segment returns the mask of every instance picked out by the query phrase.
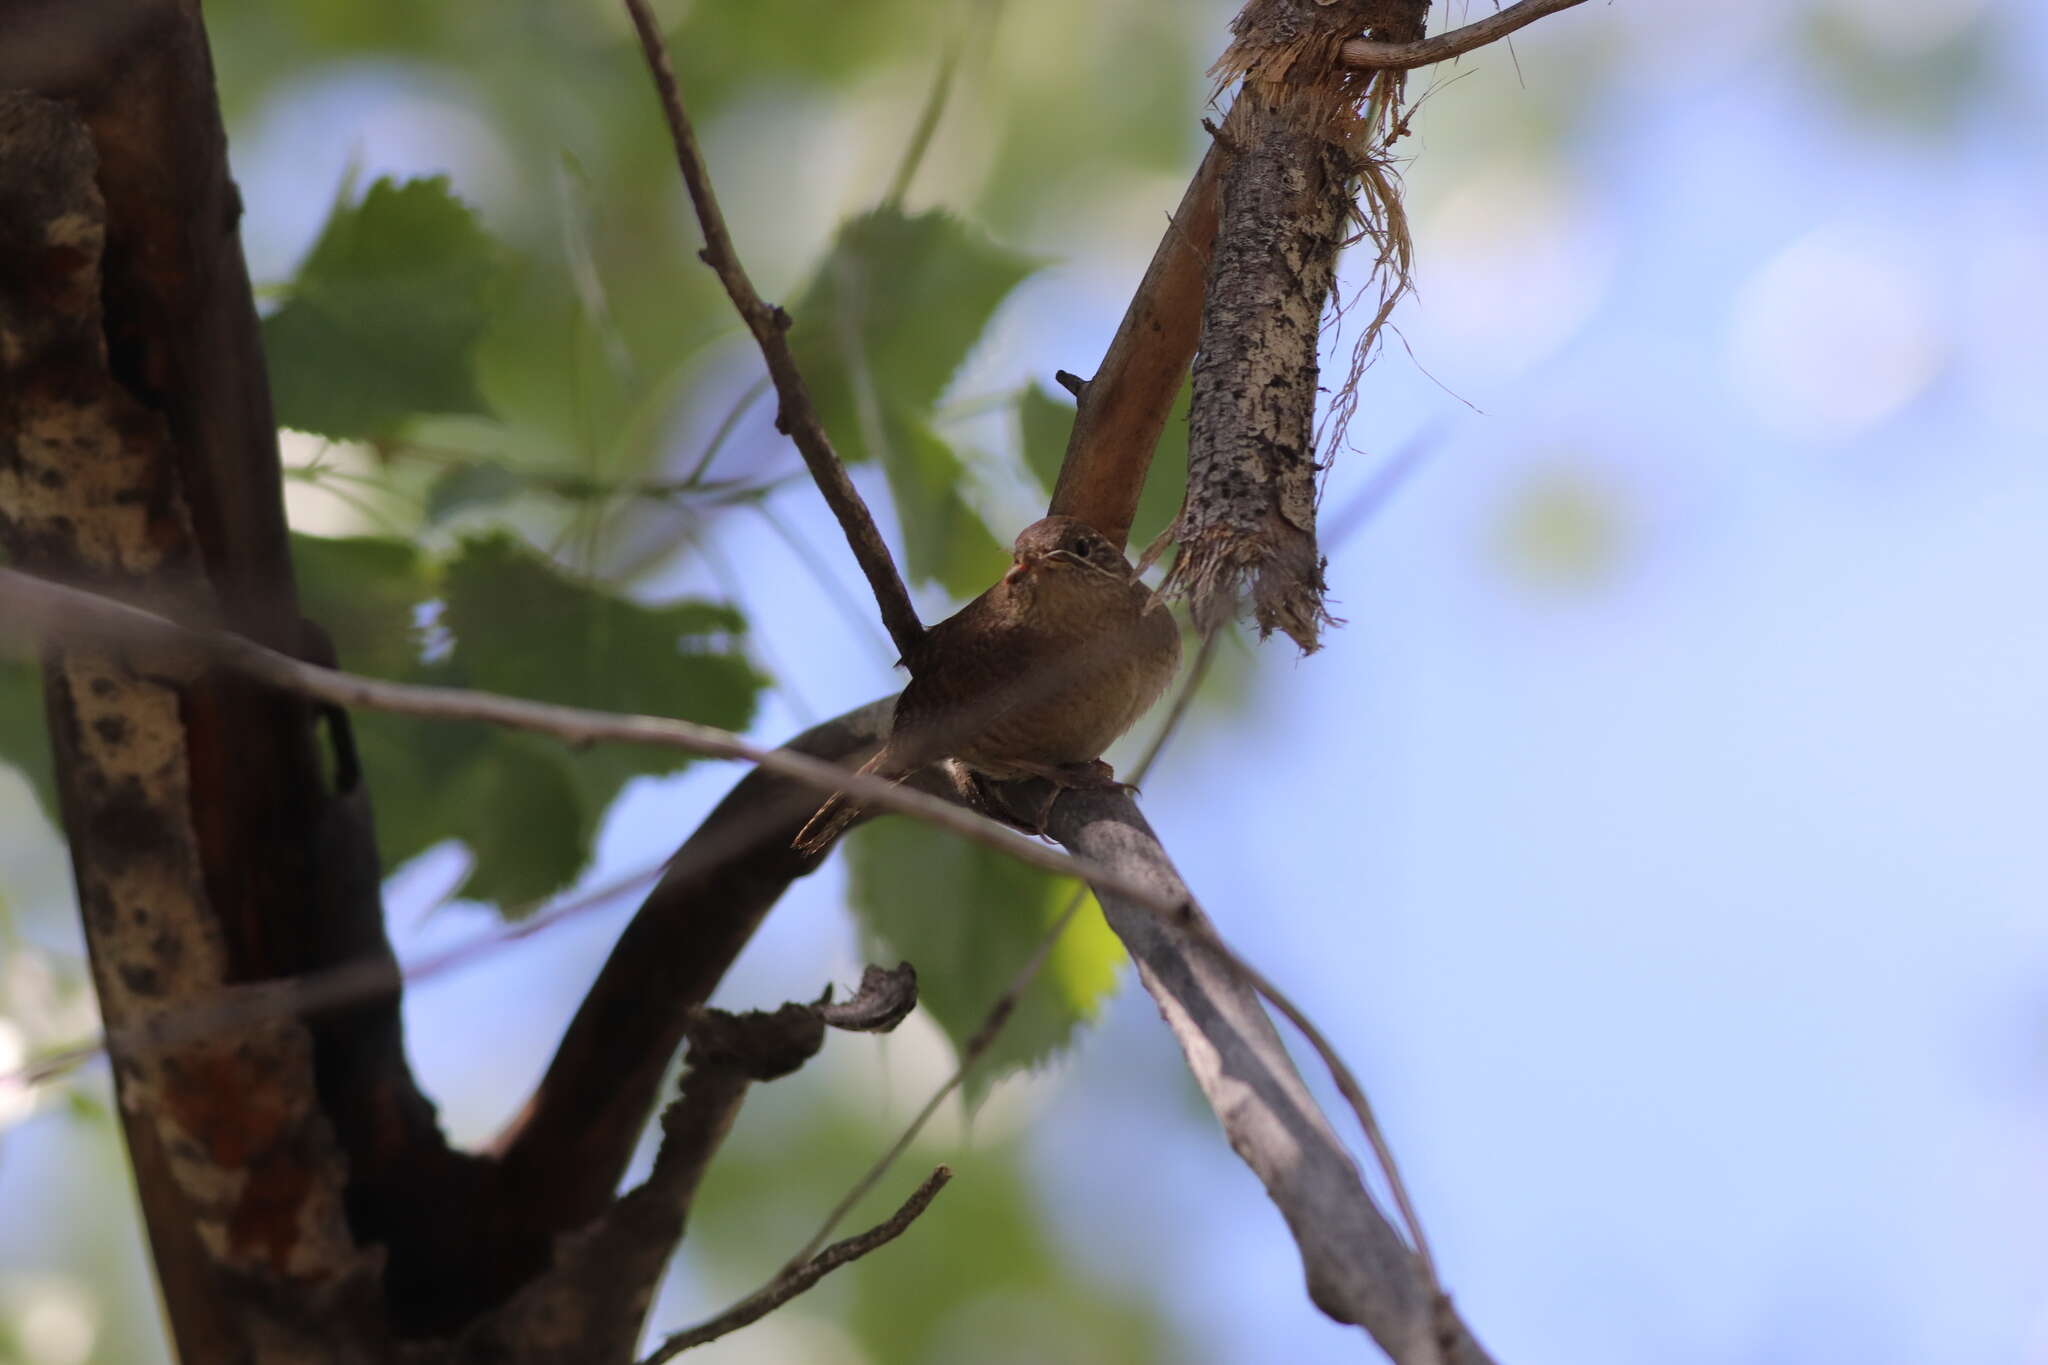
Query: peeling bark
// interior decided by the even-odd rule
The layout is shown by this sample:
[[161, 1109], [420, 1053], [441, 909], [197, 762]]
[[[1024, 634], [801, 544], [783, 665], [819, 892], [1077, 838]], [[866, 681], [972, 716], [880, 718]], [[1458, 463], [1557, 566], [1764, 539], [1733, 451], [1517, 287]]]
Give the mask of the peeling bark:
[[1342, 43], [1364, 31], [1398, 41], [1420, 36], [1427, 0], [1350, 0], [1326, 5], [1304, 0], [1253, 0], [1233, 24], [1235, 40], [1216, 68], [1223, 79], [1244, 78], [1240, 94], [1218, 139], [1229, 159], [1222, 173], [1218, 233], [1210, 261], [1198, 352], [1194, 358], [1187, 497], [1173, 535], [1181, 550], [1170, 582], [1189, 599], [1198, 624], [1206, 627], [1234, 615], [1247, 587], [1262, 636], [1282, 629], [1306, 652], [1315, 650], [1329, 615], [1315, 525], [1319, 468], [1313, 449], [1320, 329], [1358, 191], [1362, 100], [1378, 77], [1349, 70], [1339, 61]]

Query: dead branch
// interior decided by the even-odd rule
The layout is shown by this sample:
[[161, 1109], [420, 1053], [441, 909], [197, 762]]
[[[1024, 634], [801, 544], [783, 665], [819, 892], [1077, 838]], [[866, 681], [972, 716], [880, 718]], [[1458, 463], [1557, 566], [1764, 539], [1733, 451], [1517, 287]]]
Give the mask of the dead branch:
[[1581, 4], [1585, 0], [1521, 0], [1479, 20], [1428, 39], [1409, 42], [1385, 42], [1362, 38], [1348, 40], [1341, 47], [1341, 58], [1346, 65], [1362, 69], [1407, 70], [1445, 61], [1502, 39], [1541, 18]]
[[1141, 981], [1153, 996], [1234, 1148], [1261, 1179], [1298, 1245], [1311, 1299], [1332, 1319], [1364, 1327], [1398, 1365], [1488, 1365], [1490, 1358], [1434, 1287], [1428, 1268], [1375, 1206], [1352, 1159], [1295, 1070], [1250, 981], [1218, 948], [1215, 933], [1132, 801], [1117, 793], [1065, 794], [1054, 808], [1050, 833], [1063, 845], [1153, 883], [1156, 899], [1178, 900], [1183, 910], [1161, 916], [1111, 890], [1097, 889], [1108, 922], [1138, 963]]
[[546, 1270], [524, 1283], [504, 1307], [475, 1323], [434, 1365], [482, 1365], [515, 1358], [525, 1365], [583, 1365], [591, 1361], [630, 1360], [663, 1267], [682, 1233], [705, 1172], [731, 1129], [750, 1086], [791, 1074], [821, 1048], [828, 1027], [885, 1032], [906, 1016], [916, 1003], [915, 974], [906, 965], [894, 969], [868, 968], [857, 996], [845, 1006], [831, 1005], [829, 988], [818, 1002], [743, 1013], [697, 1008], [688, 1021], [688, 1055], [678, 1100], [665, 1110], [661, 1123], [662, 1139], [649, 1177], [560, 1241]]
[[883, 620], [901, 657], [910, 657], [924, 632], [906, 588], [866, 504], [852, 484], [816, 412], [786, 337], [791, 318], [782, 308], [764, 303], [740, 263], [711, 184], [707, 167], [681, 99], [679, 85], [657, 20], [645, 0], [626, 0], [667, 120], [680, 169], [705, 237], [704, 261], [715, 271], [762, 353], [779, 398], [777, 428], [791, 437], [843, 531], [873, 591]]
[[951, 1177], [951, 1170], [940, 1165], [889, 1219], [866, 1232], [828, 1246], [798, 1268], [785, 1273], [734, 1306], [697, 1327], [670, 1336], [641, 1365], [662, 1365], [683, 1351], [705, 1344], [755, 1321], [812, 1286], [829, 1273], [876, 1250], [902, 1234], [922, 1214]]

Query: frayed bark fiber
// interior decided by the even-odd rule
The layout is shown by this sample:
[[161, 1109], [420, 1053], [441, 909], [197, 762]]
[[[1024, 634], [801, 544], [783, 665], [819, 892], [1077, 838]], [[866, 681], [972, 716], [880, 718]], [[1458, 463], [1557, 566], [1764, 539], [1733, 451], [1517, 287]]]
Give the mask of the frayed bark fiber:
[[1194, 361], [1187, 498], [1173, 534], [1180, 550], [1171, 580], [1203, 625], [1232, 617], [1246, 589], [1262, 636], [1282, 630], [1307, 653], [1317, 648], [1329, 615], [1315, 525], [1318, 481], [1314, 434], [1321, 321], [1333, 287], [1336, 261], [1356, 212], [1364, 101], [1374, 78], [1345, 69], [1337, 57], [1342, 42], [1364, 31], [1396, 39], [1419, 36], [1426, 3], [1404, 0], [1319, 5], [1307, 0], [1254, 0], [1234, 23], [1235, 40], [1216, 68], [1221, 78], [1244, 78], [1237, 102], [1218, 137], [1229, 159], [1222, 173], [1218, 232], [1209, 265], [1199, 347]]

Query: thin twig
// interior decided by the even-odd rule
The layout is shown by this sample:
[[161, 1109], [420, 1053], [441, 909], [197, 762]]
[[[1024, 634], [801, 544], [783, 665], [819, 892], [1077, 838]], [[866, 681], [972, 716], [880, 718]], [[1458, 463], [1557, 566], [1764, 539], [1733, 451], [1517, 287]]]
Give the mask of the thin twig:
[[113, 1047], [128, 1055], [141, 1049], [167, 1047], [212, 1036], [246, 1024], [305, 1017], [323, 1011], [357, 1005], [464, 966], [508, 946], [607, 905], [659, 876], [663, 868], [657, 863], [535, 914], [545, 901], [509, 908], [501, 925], [396, 970], [387, 960], [354, 960], [300, 975], [226, 986], [214, 998], [158, 1011], [135, 1023], [32, 1059], [14, 1070], [0, 1074], [0, 1088], [44, 1086]]
[[780, 400], [777, 427], [791, 437], [839, 523], [874, 593], [885, 625], [902, 655], [910, 656], [924, 633], [905, 586], [867, 506], [852, 483], [817, 414], [786, 337], [789, 314], [762, 301], [741, 264], [710, 183], [708, 169], [683, 105], [674, 68], [657, 22], [646, 0], [623, 0], [633, 20], [668, 123], [679, 166], [706, 241], [701, 257], [714, 270], [761, 351]]
[[964, 26], [955, 35], [942, 55], [917, 123], [888, 190], [882, 201], [885, 205], [900, 206], [929, 146], [949, 98], [954, 79], [967, 43], [967, 32]]
[[669, 1336], [641, 1365], [662, 1365], [684, 1351], [706, 1343], [748, 1325], [815, 1285], [821, 1278], [844, 1265], [866, 1255], [900, 1236], [925, 1210], [951, 1177], [951, 1170], [941, 1164], [889, 1219], [866, 1232], [834, 1243], [796, 1269], [784, 1273], [732, 1307], [696, 1327]]
[[[878, 1184], [894, 1163], [906, 1152], [936, 1113], [992, 1048], [1021, 1000], [1044, 967], [1058, 941], [1087, 901], [1087, 889], [1081, 886], [1076, 891], [1020, 969], [993, 1002], [978, 1028], [963, 1048], [955, 1070], [928, 1099], [895, 1140], [833, 1207], [817, 1231], [790, 1259], [784, 1272], [800, 1265], [813, 1255], [857, 1204]], [[1205, 634], [1188, 674], [1158, 732], [1132, 770], [1132, 786], [1141, 784], [1184, 718], [1213, 661], [1220, 630]]]
[[748, 409], [768, 387], [770, 380], [765, 376], [755, 380], [735, 399], [714, 431], [683, 482], [693, 487], [703, 479], [709, 467]]
[[1112, 870], [1058, 851], [944, 799], [793, 751], [765, 749], [725, 730], [682, 720], [610, 713], [519, 699], [477, 690], [409, 684], [370, 678], [309, 664], [226, 633], [194, 630], [125, 603], [0, 567], [0, 617], [8, 637], [61, 643], [83, 639], [198, 651], [209, 660], [280, 689], [334, 705], [435, 719], [475, 721], [550, 735], [579, 747], [599, 742], [637, 743], [744, 761], [827, 793], [844, 792], [867, 804], [916, 818], [1044, 870], [1109, 885], [1159, 913], [1174, 914], [1180, 909]]
[[1340, 48], [1343, 64], [1360, 69], [1413, 69], [1451, 59], [1506, 37], [1511, 33], [1546, 16], [1576, 6], [1585, 0], [1520, 0], [1504, 9], [1454, 30], [1413, 43], [1389, 43], [1358, 39], [1347, 40]]

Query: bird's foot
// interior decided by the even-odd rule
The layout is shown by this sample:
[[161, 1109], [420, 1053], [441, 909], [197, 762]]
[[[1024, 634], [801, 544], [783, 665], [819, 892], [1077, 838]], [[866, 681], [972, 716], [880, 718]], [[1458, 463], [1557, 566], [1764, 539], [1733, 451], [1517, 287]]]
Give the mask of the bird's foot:
[[1019, 822], [1035, 834], [1044, 836], [1055, 803], [1063, 791], [1115, 791], [1132, 796], [1138, 791], [1135, 786], [1117, 780], [1113, 768], [1098, 758], [1078, 763], [1056, 764], [1013, 764], [1013, 770], [1022, 776], [1043, 781], [1048, 785], [1029, 825]]
[[1140, 789], [1134, 784], [1118, 780], [1112, 766], [1098, 758], [1082, 764], [1068, 766], [1079, 771], [1066, 785], [1079, 790], [1113, 790], [1125, 796], [1136, 796]]
[[1126, 795], [1135, 795], [1138, 791], [1137, 786], [1119, 781], [1112, 766], [1098, 758], [1079, 763], [1034, 765], [1028, 769], [1030, 775], [1050, 781], [1056, 790], [1113, 790]]

